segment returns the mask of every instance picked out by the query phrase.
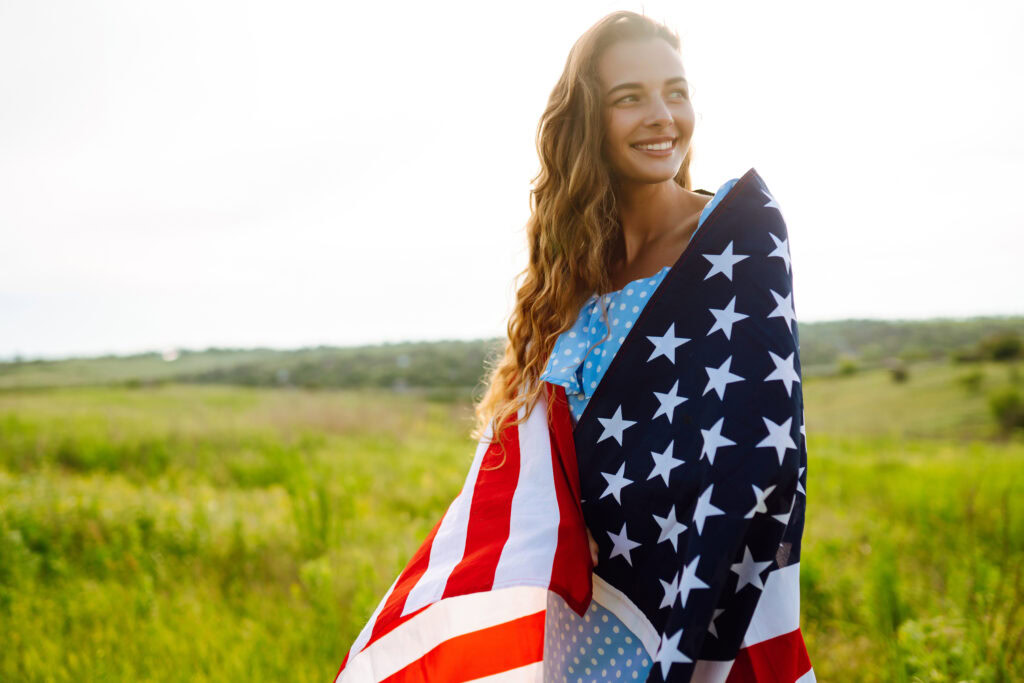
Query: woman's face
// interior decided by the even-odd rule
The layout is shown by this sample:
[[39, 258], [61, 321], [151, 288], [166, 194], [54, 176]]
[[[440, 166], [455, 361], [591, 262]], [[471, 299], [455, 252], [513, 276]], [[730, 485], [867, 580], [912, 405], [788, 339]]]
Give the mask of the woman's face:
[[621, 179], [642, 183], [658, 183], [674, 178], [678, 173], [688, 149], [694, 128], [694, 111], [690, 102], [688, 86], [679, 54], [665, 41], [659, 38], [616, 42], [604, 52], [598, 61], [598, 75], [602, 90], [604, 123], [606, 134], [604, 153], [613, 175]]

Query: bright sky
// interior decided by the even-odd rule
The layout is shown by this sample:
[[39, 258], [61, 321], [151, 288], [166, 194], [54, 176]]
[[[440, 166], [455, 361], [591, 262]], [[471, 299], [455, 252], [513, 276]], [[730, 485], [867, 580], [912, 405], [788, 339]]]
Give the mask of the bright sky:
[[43, 357], [215, 346], [295, 346], [500, 336], [513, 301], [512, 279], [524, 266], [530, 180], [538, 169], [534, 141], [537, 122], [574, 39], [600, 17], [616, 9], [642, 10], [679, 30], [698, 120], [693, 142], [695, 186], [711, 190], [754, 166], [777, 197], [789, 228], [798, 319], [899, 318], [1024, 313], [1024, 205], [1019, 200], [1024, 171], [1024, 47], [1024, 4], [981, 2], [664, 2], [364, 3], [228, 0], [141, 3], [134, 0], [0, 0], [0, 356]]

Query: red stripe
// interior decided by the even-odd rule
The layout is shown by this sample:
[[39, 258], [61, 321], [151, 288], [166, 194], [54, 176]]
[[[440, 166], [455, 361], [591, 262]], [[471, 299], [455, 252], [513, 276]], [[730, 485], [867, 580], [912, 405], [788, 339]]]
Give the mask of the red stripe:
[[725, 683], [792, 683], [812, 668], [800, 628], [790, 632], [739, 650]]
[[549, 430], [556, 495], [560, 514], [557, 545], [553, 564], [550, 588], [559, 594], [576, 613], [583, 616], [592, 598], [592, 567], [582, 510], [579, 477], [573, 435], [573, 427], [564, 388], [545, 383], [549, 405]]
[[[484, 455], [477, 476], [472, 498], [467, 528], [466, 543], [463, 558], [453, 570], [447, 581], [442, 598], [492, 589], [497, 566], [510, 533], [512, 499], [519, 479], [520, 469], [520, 444], [518, 428], [507, 428], [502, 436], [503, 455], [497, 443], [491, 445]], [[506, 423], [515, 419], [516, 415], [510, 415]]]
[[452, 638], [445, 641], [411, 664], [385, 679], [380, 683], [416, 683], [432, 681], [465, 681], [496, 674], [534, 663], [542, 660], [545, 623], [545, 610], [502, 624]]

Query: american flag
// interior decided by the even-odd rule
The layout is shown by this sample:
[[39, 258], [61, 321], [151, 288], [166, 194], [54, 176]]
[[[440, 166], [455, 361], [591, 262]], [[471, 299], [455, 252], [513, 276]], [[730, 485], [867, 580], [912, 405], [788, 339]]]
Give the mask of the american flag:
[[[344, 660], [336, 681], [562, 681], [565, 674], [555, 652], [560, 643], [554, 631], [570, 611], [581, 617], [595, 603], [613, 612], [653, 660], [647, 681], [807, 682], [815, 679], [799, 628], [799, 558], [805, 506], [806, 457], [798, 343], [787, 232], [779, 209], [760, 176], [751, 168], [718, 204], [652, 296], [607, 370], [574, 430], [562, 387], [545, 384], [544, 397], [520, 426], [506, 431], [502, 444], [480, 443], [462, 491], [385, 595]], [[598, 543], [598, 564], [592, 568], [585, 529]], [[583, 681], [606, 680], [589, 670]]]

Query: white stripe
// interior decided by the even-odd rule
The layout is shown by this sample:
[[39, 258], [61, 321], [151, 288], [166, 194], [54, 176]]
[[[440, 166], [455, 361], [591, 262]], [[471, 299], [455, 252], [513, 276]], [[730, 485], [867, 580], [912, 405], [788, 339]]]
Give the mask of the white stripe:
[[704, 660], [697, 660], [694, 671], [691, 677], [691, 683], [724, 683], [726, 680], [735, 660], [724, 661]]
[[540, 683], [543, 679], [543, 662], [537, 662], [532, 664], [517, 668], [506, 672], [472, 680], [468, 683]]
[[[560, 513], [555, 491], [549, 428], [548, 429], [546, 400], [543, 395], [538, 400], [529, 418], [519, 426], [520, 474], [511, 504], [510, 531], [497, 565], [493, 585], [497, 587], [525, 582], [550, 583], [557, 543]], [[521, 408], [518, 414], [520, 418], [525, 414], [525, 409]]]
[[630, 630], [642, 643], [652, 658], [656, 653], [660, 642], [660, 638], [656, 629], [638, 607], [623, 593], [597, 575], [593, 573], [593, 600], [611, 612], [622, 621], [626, 628]]
[[799, 562], [769, 572], [763, 592], [758, 601], [743, 641], [743, 646], [748, 647], [764, 641], [796, 630], [799, 626], [800, 595], [799, 590]]
[[366, 644], [371, 636], [374, 625], [380, 612], [392, 593], [401, 575], [400, 573], [377, 606], [375, 610], [351, 647], [349, 653], [350, 658], [355, 656]]
[[816, 683], [816, 678], [814, 672], [812, 668], [795, 681], [795, 683]]
[[394, 674], [423, 656], [448, 639], [515, 620], [545, 610], [548, 590], [542, 587], [520, 586], [503, 589], [450, 597], [435, 603], [374, 642], [350, 660], [337, 679], [337, 683], [374, 683]]
[[431, 545], [428, 568], [409, 592], [402, 612], [403, 616], [437, 601], [442, 597], [449, 576], [464, 556], [470, 510], [477, 476], [482, 460], [490, 445], [491, 430], [490, 425], [478, 445], [476, 453], [462, 490], [450, 505], [443, 518]]

